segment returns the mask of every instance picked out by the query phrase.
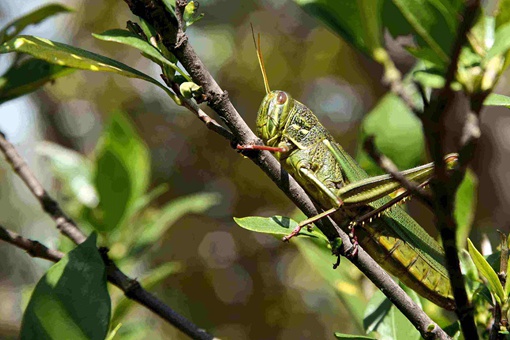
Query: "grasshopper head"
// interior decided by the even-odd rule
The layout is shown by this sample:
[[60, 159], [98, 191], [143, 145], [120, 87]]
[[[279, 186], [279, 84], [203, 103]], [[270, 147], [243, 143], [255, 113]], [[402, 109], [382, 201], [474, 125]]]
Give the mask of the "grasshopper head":
[[264, 142], [267, 146], [277, 146], [281, 135], [286, 123], [289, 111], [292, 107], [293, 100], [289, 94], [283, 91], [276, 90], [268, 93], [263, 100], [258, 112], [257, 119], [257, 134]]

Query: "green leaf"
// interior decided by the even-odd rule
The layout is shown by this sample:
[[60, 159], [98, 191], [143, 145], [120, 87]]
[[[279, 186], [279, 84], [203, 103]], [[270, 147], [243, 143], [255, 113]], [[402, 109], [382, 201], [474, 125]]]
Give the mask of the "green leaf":
[[492, 93], [485, 99], [484, 104], [486, 106], [504, 106], [508, 108], [510, 108], [510, 97], [504, 95]]
[[5, 26], [0, 30], [0, 44], [8, 40], [17, 35], [25, 28], [29, 25], [37, 24], [49, 17], [60, 13], [69, 12], [73, 11], [68, 7], [66, 7], [60, 4], [54, 3], [56, 4], [49, 4], [27, 14], [11, 22]]
[[377, 340], [377, 338], [369, 336], [356, 335], [340, 333], [339, 332], [335, 332], [334, 335], [337, 339], [346, 340]]
[[460, 186], [456, 194], [454, 215], [457, 225], [457, 243], [459, 247], [464, 248], [467, 237], [468, 238], [474, 218], [476, 205], [477, 177], [471, 170], [468, 170], [465, 177]]
[[487, 261], [479, 251], [475, 248], [470, 239], [468, 239], [468, 251], [480, 274], [486, 279], [488, 287], [490, 291], [493, 295], [499, 304], [506, 300], [503, 288], [495, 270], [491, 267]]
[[[421, 122], [398, 97], [392, 94], [388, 94], [382, 98], [369, 114], [366, 115], [361, 126], [362, 135], [360, 139], [360, 145], [362, 145], [367, 136], [375, 136], [375, 146], [384, 154], [394, 161], [397, 166], [401, 169], [407, 169], [419, 165], [422, 161], [425, 151], [425, 144], [423, 135]], [[358, 152], [357, 159], [361, 166], [371, 174], [382, 173], [378, 166], [377, 166], [360, 146]]]
[[216, 193], [200, 193], [175, 199], [163, 207], [153, 222], [144, 226], [144, 232], [137, 236], [136, 243], [135, 243], [138, 248], [153, 243], [162, 237], [162, 236], [174, 223], [185, 215], [191, 213], [200, 214], [204, 212], [220, 202], [221, 196]]
[[[443, 68], [448, 64], [450, 50], [456, 35], [458, 13], [462, 8], [463, 2], [458, 0], [448, 0], [444, 1], [436, 0], [393, 0], [386, 2], [383, 14], [383, 21], [385, 25], [394, 36], [412, 34], [416, 36], [416, 42], [420, 48], [414, 52], [419, 53], [419, 49], [426, 51], [427, 59], [434, 62], [438, 66]], [[400, 14], [404, 17], [409, 26], [396, 26], [401, 23]], [[398, 15], [394, 7], [398, 8]]]
[[87, 158], [74, 150], [68, 149], [57, 144], [49, 142], [40, 142], [36, 147], [36, 152], [40, 155], [46, 157], [50, 162], [53, 172], [64, 184], [64, 186], [68, 186], [79, 202], [89, 207], [95, 207], [99, 200], [98, 195], [92, 180], [93, 166]]
[[107, 333], [110, 317], [110, 299], [106, 285], [106, 272], [104, 264], [96, 247], [96, 234], [92, 234], [85, 242], [79, 245], [56, 264], [52, 266], [37, 284], [23, 316], [20, 339], [104, 339]]
[[499, 0], [497, 3], [498, 7], [497, 8], [496, 15], [495, 20], [496, 18], [496, 27], [499, 27], [506, 24], [510, 22], [510, 0]]
[[9, 68], [5, 74], [0, 77], [0, 104], [4, 102], [34, 91], [36, 90], [45, 84], [58, 78], [74, 72], [74, 69], [49, 63], [43, 60], [30, 58], [22, 61]]
[[370, 56], [375, 49], [381, 47], [382, 35], [382, 28], [380, 14], [383, 1], [379, 0], [344, 0], [340, 1], [332, 0], [295, 0], [306, 12], [317, 18], [352, 45]]
[[179, 99], [167, 88], [153, 78], [120, 62], [85, 50], [64, 44], [33, 36], [18, 36], [0, 45], [0, 53], [6, 53], [17, 52], [30, 54], [36, 58], [41, 59], [54, 64], [85, 70], [100, 72], [109, 72], [119, 74], [128, 77], [141, 79], [147, 81], [156, 85], [163, 89], [176, 103], [180, 103]]
[[505, 24], [498, 27], [495, 34], [494, 44], [489, 50], [485, 59], [489, 60], [494, 57], [498, 55], [505, 55], [510, 49], [510, 22]]
[[456, 321], [446, 327], [443, 328], [443, 329], [446, 333], [447, 334], [455, 340], [459, 338], [461, 333], [460, 322], [458, 321]]
[[[381, 291], [377, 291], [369, 302], [366, 309], [364, 323], [366, 331], [369, 332], [376, 331], [379, 335], [378, 339], [382, 340], [415, 339], [420, 339], [420, 334], [407, 318], [393, 305]], [[414, 299], [418, 299], [416, 302], [420, 303], [418, 297], [414, 295]]]
[[148, 148], [139, 136], [133, 124], [127, 116], [121, 112], [117, 112], [111, 117], [111, 121], [101, 140], [97, 153], [97, 166], [95, 178], [95, 183], [100, 199], [98, 208], [101, 223], [93, 225], [100, 231], [110, 231], [121, 225], [123, 220], [129, 212], [135, 201], [144, 195], [147, 189], [150, 176], [150, 160]]
[[352, 265], [346, 261], [340, 265], [337, 269], [333, 269], [333, 263], [337, 258], [331, 254], [331, 250], [326, 247], [327, 243], [323, 242], [317, 242], [310, 238], [303, 238], [294, 243], [311, 268], [326, 281], [335, 292], [349, 313], [352, 322], [361, 333], [363, 330], [363, 313], [366, 302], [361, 286], [356, 283], [350, 272]]
[[176, 66], [176, 64], [165, 58], [156, 48], [151, 45], [146, 41], [142, 39], [137, 35], [129, 31], [120, 29], [113, 29], [104, 32], [100, 34], [92, 34], [95, 38], [106, 41], [110, 41], [119, 43], [127, 45], [135, 48], [141, 51], [145, 54], [151, 57], [151, 60], [161, 63], [161, 65], [165, 65], [169, 66], [176, 71], [183, 75], [186, 79], [190, 81], [189, 76]]
[[[280, 216], [266, 217], [253, 216], [249, 217], [239, 218], [234, 217], [234, 221], [241, 227], [248, 230], [257, 232], [270, 234], [277, 235], [288, 235], [298, 226], [298, 222], [295, 221], [287, 217]], [[318, 237], [322, 234], [314, 230], [310, 233], [307, 228], [303, 228], [298, 236], [305, 236]]]

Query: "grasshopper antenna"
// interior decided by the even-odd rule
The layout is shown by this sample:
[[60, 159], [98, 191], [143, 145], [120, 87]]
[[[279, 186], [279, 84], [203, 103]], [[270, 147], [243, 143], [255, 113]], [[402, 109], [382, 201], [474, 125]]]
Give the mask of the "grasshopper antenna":
[[250, 23], [252, 34], [253, 39], [256, 50], [260, 68], [262, 73], [265, 88], [266, 94], [270, 92], [270, 90], [267, 76], [263, 60], [261, 49], [260, 38], [260, 34], [258, 34], [258, 39], [256, 42], [255, 38], [255, 35], [253, 25]]

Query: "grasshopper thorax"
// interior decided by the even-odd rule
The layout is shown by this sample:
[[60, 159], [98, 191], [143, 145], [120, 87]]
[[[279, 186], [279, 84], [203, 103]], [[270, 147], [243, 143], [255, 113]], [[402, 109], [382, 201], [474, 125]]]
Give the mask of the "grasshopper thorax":
[[293, 100], [289, 94], [283, 91], [276, 90], [268, 93], [265, 97], [259, 109], [257, 117], [257, 133], [267, 146], [277, 146], [280, 141], [280, 138], [285, 127], [289, 113], [292, 108]]

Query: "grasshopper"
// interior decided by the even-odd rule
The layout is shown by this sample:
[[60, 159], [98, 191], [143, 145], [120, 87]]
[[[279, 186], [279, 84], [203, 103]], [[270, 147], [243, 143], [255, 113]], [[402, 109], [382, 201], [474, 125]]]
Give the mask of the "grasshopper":
[[[266, 146], [239, 146], [238, 149], [256, 149], [272, 151], [281, 164], [296, 180], [322, 209], [323, 213], [302, 222], [284, 241], [298, 234], [302, 227], [326, 216], [330, 216], [338, 225], [352, 236], [352, 225], [357, 225], [355, 240], [384, 268], [418, 293], [443, 308], [452, 310], [455, 306], [448, 274], [444, 266], [444, 253], [442, 247], [412, 218], [401, 207], [394, 205], [398, 198], [393, 200], [387, 195], [400, 188], [401, 184], [389, 175], [378, 176], [370, 178], [362, 168], [345, 151], [334, 139], [309, 108], [291, 97], [286, 91], [270, 91], [261, 53], [259, 36], [258, 45], [255, 41], [259, 63], [263, 77], [266, 93], [257, 115], [257, 134]], [[433, 163], [401, 172], [410, 180], [424, 183], [433, 175]], [[444, 158], [448, 168], [455, 167], [457, 160], [457, 154], [450, 154]]]

